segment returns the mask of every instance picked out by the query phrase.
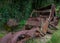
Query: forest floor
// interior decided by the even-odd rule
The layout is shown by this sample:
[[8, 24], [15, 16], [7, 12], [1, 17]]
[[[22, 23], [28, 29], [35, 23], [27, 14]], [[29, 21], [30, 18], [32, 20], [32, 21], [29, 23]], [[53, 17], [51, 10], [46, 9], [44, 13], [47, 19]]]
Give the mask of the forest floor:
[[40, 43], [47, 43], [48, 40], [49, 42], [50, 38], [51, 40], [52, 34], [46, 34], [45, 36], [40, 39]]
[[27, 41], [27, 43], [46, 43], [51, 39], [52, 35], [53, 34], [47, 34], [43, 37], [39, 38], [34, 38], [30, 40]]

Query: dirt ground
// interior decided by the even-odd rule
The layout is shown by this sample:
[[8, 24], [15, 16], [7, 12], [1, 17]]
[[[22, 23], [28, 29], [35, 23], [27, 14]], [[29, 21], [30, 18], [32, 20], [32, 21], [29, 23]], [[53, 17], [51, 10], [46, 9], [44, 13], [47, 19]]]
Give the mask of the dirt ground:
[[46, 34], [44, 37], [36, 39], [35, 40], [36, 43], [47, 43], [47, 41], [49, 41], [51, 39], [52, 35], [50, 34]]

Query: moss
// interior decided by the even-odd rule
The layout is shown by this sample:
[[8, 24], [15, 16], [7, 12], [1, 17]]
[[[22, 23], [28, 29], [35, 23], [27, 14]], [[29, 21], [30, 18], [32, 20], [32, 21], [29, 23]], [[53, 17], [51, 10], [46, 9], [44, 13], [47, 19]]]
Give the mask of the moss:
[[0, 33], [0, 38], [2, 38], [5, 34], [4, 33]]

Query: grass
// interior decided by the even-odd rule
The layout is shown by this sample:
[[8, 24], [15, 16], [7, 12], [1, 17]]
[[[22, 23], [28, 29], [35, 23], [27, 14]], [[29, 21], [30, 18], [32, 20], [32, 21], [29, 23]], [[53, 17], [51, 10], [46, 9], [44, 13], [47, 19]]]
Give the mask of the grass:
[[2, 38], [5, 34], [6, 33], [0, 33], [0, 38]]
[[60, 31], [60, 19], [57, 27]]
[[57, 27], [58, 27], [58, 29], [52, 36], [51, 40], [46, 43], [60, 43], [60, 19]]
[[59, 30], [55, 32], [52, 37], [50, 41], [46, 42], [49, 43], [60, 43], [60, 30]]
[[20, 20], [18, 27], [14, 30], [16, 31], [20, 31], [22, 28], [22, 26], [23, 28], [26, 22], [26, 20], [22, 20], [21, 22]]
[[41, 43], [39, 38], [33, 38], [31, 39], [26, 41], [26, 43]]
[[2, 38], [4, 35], [5, 34], [0, 34], [0, 38]]

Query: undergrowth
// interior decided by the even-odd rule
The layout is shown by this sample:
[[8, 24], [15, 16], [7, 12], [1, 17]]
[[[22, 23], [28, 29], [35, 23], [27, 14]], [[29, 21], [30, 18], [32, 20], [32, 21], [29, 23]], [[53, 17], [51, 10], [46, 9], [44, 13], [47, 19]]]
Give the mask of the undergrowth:
[[58, 29], [52, 36], [51, 40], [46, 43], [60, 43], [60, 19], [57, 27], [58, 27]]

